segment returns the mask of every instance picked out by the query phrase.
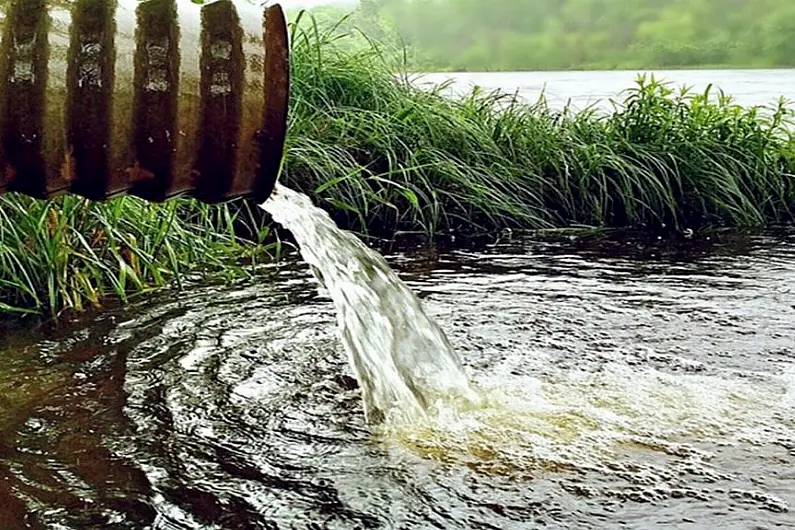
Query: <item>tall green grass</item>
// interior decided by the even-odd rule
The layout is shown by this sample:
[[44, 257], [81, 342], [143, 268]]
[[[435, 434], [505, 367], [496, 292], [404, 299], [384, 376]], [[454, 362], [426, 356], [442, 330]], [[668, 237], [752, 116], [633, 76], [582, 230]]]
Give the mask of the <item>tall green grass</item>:
[[124, 197], [105, 202], [93, 202], [72, 195], [44, 202], [15, 194], [0, 196], [0, 313], [28, 313], [57, 315], [66, 310], [79, 310], [100, 305], [108, 296], [125, 302], [131, 294], [144, 292], [170, 284], [181, 286], [184, 281], [208, 273], [236, 278], [247, 272], [237, 264], [242, 256], [257, 256], [253, 245], [239, 240], [234, 233], [236, 223], [245, 218], [240, 212], [234, 215], [228, 206], [206, 206], [190, 200], [174, 200], [164, 204], [151, 204], [133, 197]]
[[640, 77], [610, 114], [551, 110], [543, 99], [529, 106], [508, 94], [475, 92], [463, 99], [446, 98], [444, 85], [432, 90], [418, 89], [392, 60], [374, 44], [366, 48], [342, 45], [347, 37], [332, 28], [321, 30], [309, 19], [296, 19], [292, 26], [294, 84], [287, 163], [284, 178], [288, 183], [314, 196], [343, 226], [365, 232], [390, 234], [396, 230], [423, 231], [495, 229], [506, 227], [545, 228], [582, 224], [601, 227], [696, 228], [707, 226], [757, 226], [791, 221], [795, 207], [795, 143], [791, 130], [792, 111], [782, 102], [770, 108], [741, 108], [723, 93], [676, 91], [654, 78]]

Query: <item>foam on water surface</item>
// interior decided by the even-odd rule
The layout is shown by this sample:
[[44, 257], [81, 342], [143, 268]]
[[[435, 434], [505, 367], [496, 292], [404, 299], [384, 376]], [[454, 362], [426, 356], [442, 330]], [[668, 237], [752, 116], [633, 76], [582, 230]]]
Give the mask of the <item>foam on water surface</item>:
[[[271, 199], [262, 206], [295, 235], [302, 255], [334, 302], [343, 343], [362, 389], [366, 414], [374, 434], [398, 459], [418, 457], [494, 475], [531, 479], [548, 473], [599, 474], [601, 491], [577, 491], [581, 495], [599, 495], [650, 501], [663, 498], [707, 495], [682, 477], [697, 477], [704, 481], [731, 481], [731, 474], [713, 463], [723, 448], [777, 444], [785, 448], [795, 443], [795, 414], [792, 407], [795, 377], [791, 371], [775, 376], [763, 374], [740, 377], [700, 373], [700, 367], [684, 358], [679, 360], [682, 370], [676, 373], [632, 365], [620, 360], [605, 360], [598, 369], [547, 366], [545, 373], [537, 376], [475, 373], [470, 382], [455, 351], [439, 326], [424, 311], [416, 295], [389, 268], [384, 258], [350, 233], [339, 229], [326, 213], [313, 205], [308, 197], [279, 185]], [[788, 503], [772, 495], [760, 501], [772, 510], [788, 510]], [[611, 490], [611, 475], [621, 487]], [[511, 362], [502, 369], [511, 372]]]

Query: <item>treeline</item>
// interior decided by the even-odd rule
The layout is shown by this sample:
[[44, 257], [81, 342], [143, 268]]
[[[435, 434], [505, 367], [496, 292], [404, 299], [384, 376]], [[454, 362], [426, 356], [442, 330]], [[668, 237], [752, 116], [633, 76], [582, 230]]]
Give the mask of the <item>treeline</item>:
[[340, 27], [342, 33], [357, 28], [369, 38], [401, 52], [413, 70], [469, 71], [704, 67], [711, 66], [751, 67], [795, 67], [795, 2], [780, 0], [360, 0], [358, 6], [330, 6], [313, 9], [314, 17], [325, 25], [338, 22], [353, 11]]

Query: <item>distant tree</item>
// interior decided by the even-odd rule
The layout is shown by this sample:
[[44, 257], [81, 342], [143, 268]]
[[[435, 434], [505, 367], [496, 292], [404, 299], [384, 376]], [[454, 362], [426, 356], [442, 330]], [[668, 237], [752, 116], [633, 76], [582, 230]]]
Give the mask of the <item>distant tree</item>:
[[[782, 0], [361, 0], [349, 21], [339, 29], [346, 30], [356, 27], [375, 40], [396, 47], [409, 47], [412, 66], [420, 69], [498, 70], [643, 67], [677, 67], [709, 65], [744, 66], [795, 66], [795, 2]], [[327, 22], [331, 13], [342, 16], [339, 8], [322, 7], [315, 10]]]

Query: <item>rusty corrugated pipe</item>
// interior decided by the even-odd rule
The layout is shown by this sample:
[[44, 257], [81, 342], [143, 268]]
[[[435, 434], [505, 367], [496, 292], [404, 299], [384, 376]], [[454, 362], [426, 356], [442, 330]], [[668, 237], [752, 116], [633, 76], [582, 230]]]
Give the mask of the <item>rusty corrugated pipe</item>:
[[189, 0], [0, 0], [0, 193], [15, 191], [42, 199], [69, 192], [97, 201], [128, 193], [156, 203], [177, 196], [191, 196], [209, 204], [246, 196], [262, 203], [272, 193], [284, 149], [290, 81], [287, 28], [280, 5], [261, 9], [246, 0], [211, 0], [199, 5]]

